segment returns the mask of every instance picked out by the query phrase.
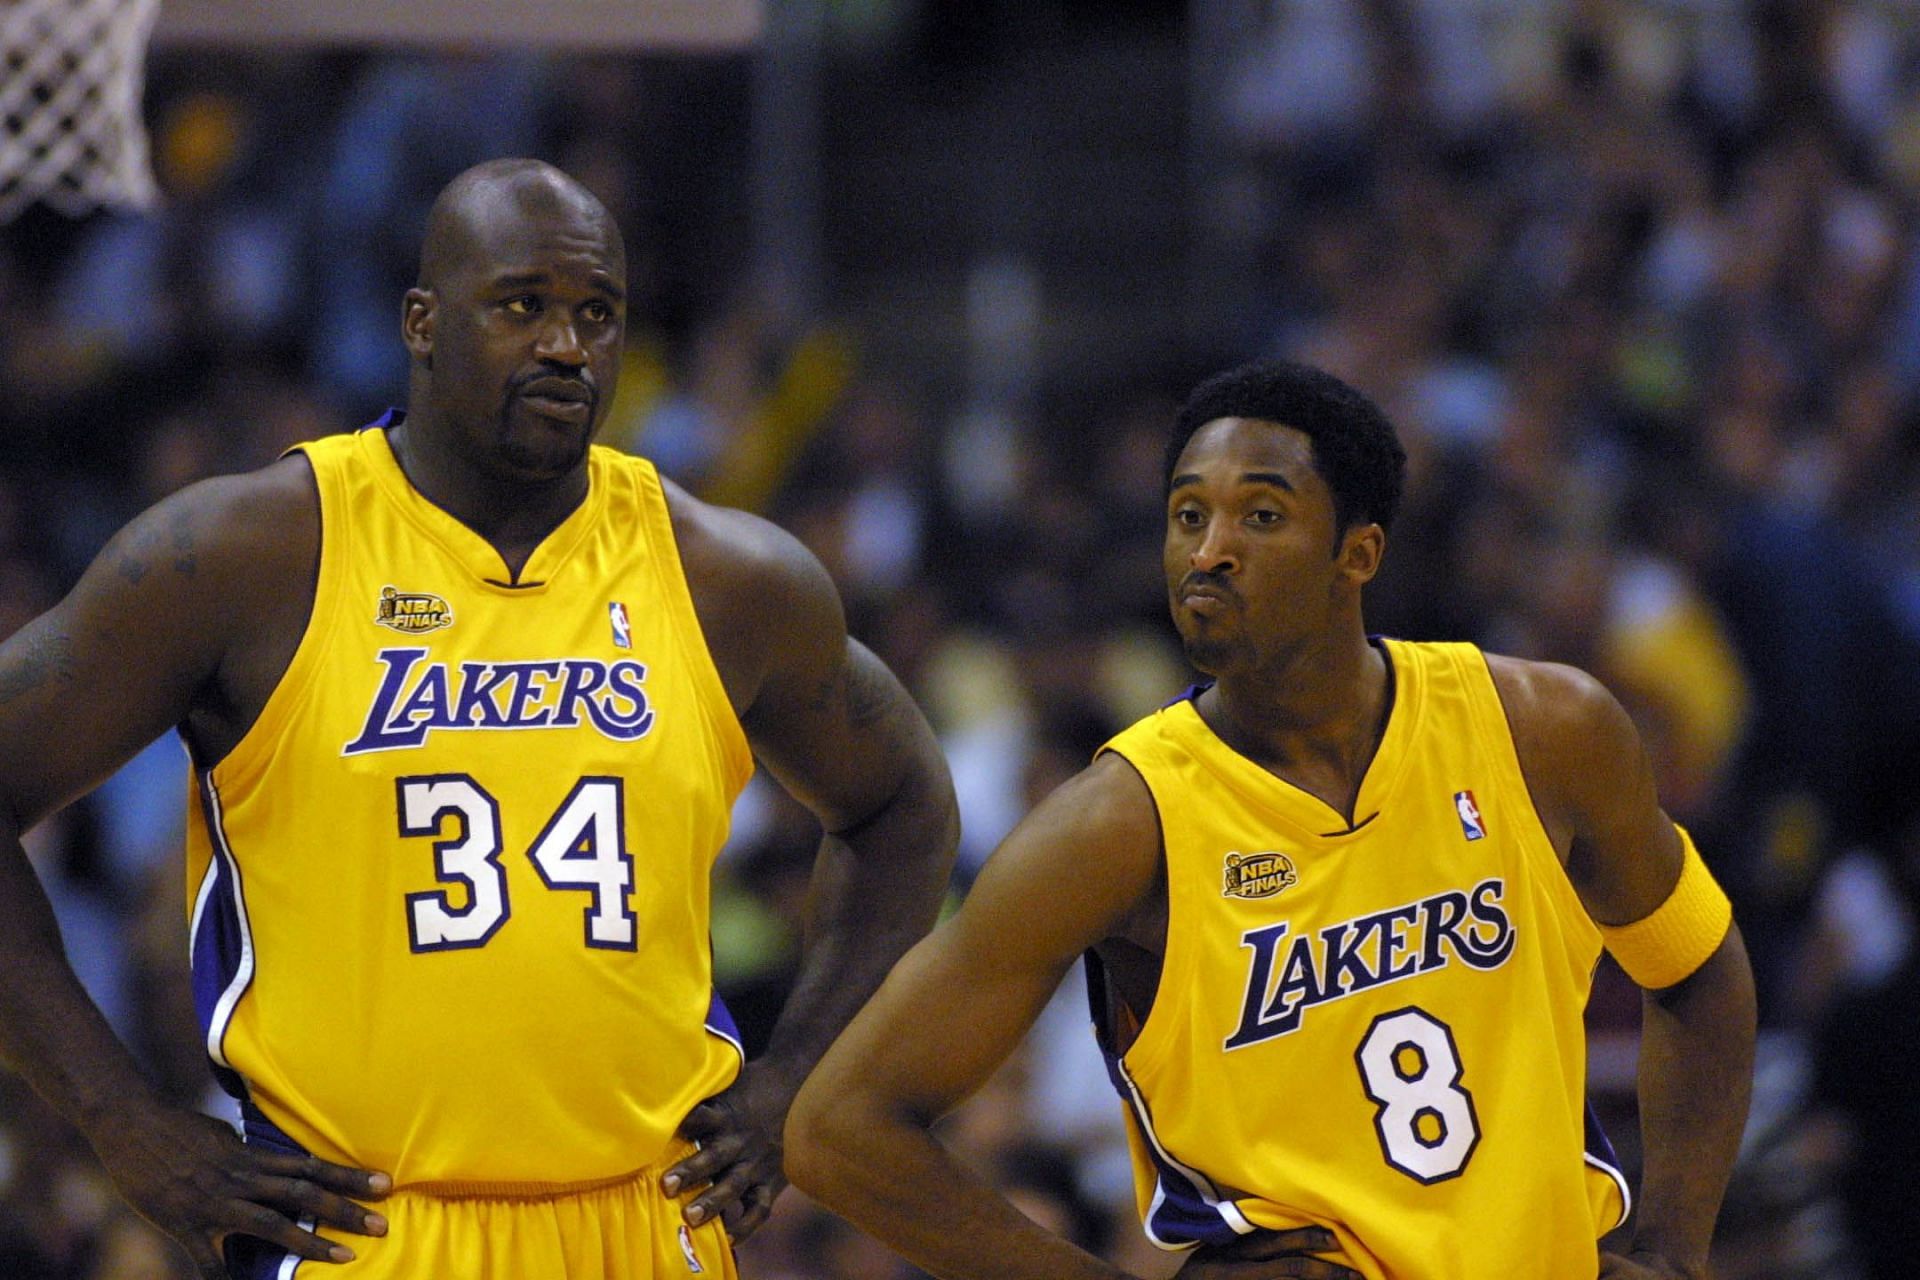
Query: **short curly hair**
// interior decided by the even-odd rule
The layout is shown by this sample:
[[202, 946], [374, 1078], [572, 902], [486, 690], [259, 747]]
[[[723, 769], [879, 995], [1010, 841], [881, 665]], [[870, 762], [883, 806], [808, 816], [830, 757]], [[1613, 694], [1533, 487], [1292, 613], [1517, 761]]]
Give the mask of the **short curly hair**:
[[1268, 360], [1246, 364], [1211, 377], [1195, 388], [1177, 414], [1165, 452], [1163, 480], [1169, 493], [1175, 466], [1192, 436], [1205, 424], [1228, 417], [1255, 419], [1299, 430], [1311, 440], [1315, 467], [1331, 492], [1339, 532], [1359, 523], [1375, 523], [1388, 530], [1400, 505], [1407, 456], [1390, 421], [1373, 401], [1343, 381], [1315, 367], [1285, 360]]

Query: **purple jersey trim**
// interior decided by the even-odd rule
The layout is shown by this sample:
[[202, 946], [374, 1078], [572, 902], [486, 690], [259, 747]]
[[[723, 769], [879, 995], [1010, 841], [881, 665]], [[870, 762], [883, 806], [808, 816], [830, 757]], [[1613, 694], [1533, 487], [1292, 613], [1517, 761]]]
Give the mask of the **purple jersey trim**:
[[1111, 1084], [1131, 1114], [1156, 1171], [1156, 1189], [1142, 1223], [1150, 1240], [1159, 1247], [1171, 1250], [1233, 1242], [1253, 1229], [1230, 1199], [1223, 1198], [1202, 1172], [1183, 1165], [1164, 1149], [1154, 1129], [1147, 1103], [1128, 1075], [1120, 1055], [1113, 1052], [1106, 974], [1097, 954], [1089, 952], [1085, 955], [1088, 992], [1096, 1035]]
[[1585, 1127], [1584, 1158], [1586, 1163], [1601, 1171], [1616, 1183], [1622, 1197], [1622, 1211], [1619, 1219], [1610, 1229], [1623, 1225], [1631, 1212], [1632, 1198], [1630, 1187], [1614, 1148], [1606, 1134], [1592, 1103], [1588, 1101], [1585, 1108]]
[[716, 990], [711, 996], [709, 1010], [705, 1019], [705, 1026], [708, 1031], [731, 1044], [741, 1055], [744, 1063], [745, 1052], [741, 1035], [733, 1018]]
[[214, 1074], [224, 1090], [236, 1098], [244, 1097], [244, 1084], [225, 1060], [220, 1045], [235, 1006], [251, 982], [253, 956], [238, 867], [227, 845], [221, 822], [219, 798], [208, 772], [198, 775], [199, 798], [211, 848], [211, 859], [196, 898], [190, 941], [191, 983], [196, 1013]]

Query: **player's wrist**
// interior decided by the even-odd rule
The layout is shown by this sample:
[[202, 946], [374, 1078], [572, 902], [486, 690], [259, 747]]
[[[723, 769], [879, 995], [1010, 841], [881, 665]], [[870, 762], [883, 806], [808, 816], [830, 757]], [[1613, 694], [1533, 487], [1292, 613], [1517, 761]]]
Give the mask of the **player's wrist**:
[[48, 1102], [96, 1146], [127, 1132], [160, 1123], [170, 1108], [132, 1062], [93, 1061], [82, 1070], [75, 1065], [86, 1057], [76, 1054], [54, 1080], [37, 1082]]
[[811, 1069], [809, 1065], [797, 1064], [783, 1058], [763, 1057], [747, 1064], [742, 1073], [738, 1086], [742, 1101], [758, 1118], [769, 1124], [777, 1140], [782, 1125]]

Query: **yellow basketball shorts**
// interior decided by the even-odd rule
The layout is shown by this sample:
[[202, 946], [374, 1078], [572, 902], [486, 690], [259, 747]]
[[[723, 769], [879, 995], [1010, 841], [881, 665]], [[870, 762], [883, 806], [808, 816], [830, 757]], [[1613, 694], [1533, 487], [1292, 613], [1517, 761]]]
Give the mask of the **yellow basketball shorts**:
[[386, 1237], [364, 1237], [322, 1228], [321, 1236], [347, 1244], [358, 1256], [347, 1264], [301, 1260], [277, 1248], [229, 1250], [230, 1273], [246, 1280], [418, 1280], [694, 1280], [737, 1280], [738, 1273], [729, 1241], [718, 1219], [690, 1228], [681, 1217], [682, 1201], [666, 1197], [657, 1178], [684, 1153], [684, 1147], [653, 1167], [628, 1177], [551, 1194], [502, 1194], [491, 1188], [403, 1187], [373, 1205], [390, 1223]]

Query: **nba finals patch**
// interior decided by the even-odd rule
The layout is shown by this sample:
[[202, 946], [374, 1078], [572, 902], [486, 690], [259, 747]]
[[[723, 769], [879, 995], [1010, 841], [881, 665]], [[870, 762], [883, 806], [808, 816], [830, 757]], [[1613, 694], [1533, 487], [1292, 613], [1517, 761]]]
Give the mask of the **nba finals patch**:
[[454, 619], [451, 608], [443, 598], [431, 593], [402, 593], [392, 586], [387, 586], [381, 591], [375, 623], [408, 634], [421, 634], [452, 626]]
[[1298, 877], [1290, 858], [1275, 852], [1244, 854], [1229, 852], [1225, 858], [1223, 896], [1250, 899], [1270, 897], [1297, 883]]
[[685, 1224], [678, 1227], [678, 1243], [690, 1272], [696, 1274], [703, 1273], [704, 1269], [694, 1249], [689, 1231]]
[[614, 644], [623, 649], [631, 649], [631, 626], [628, 611], [624, 603], [615, 601], [609, 604], [610, 625]]
[[1485, 838], [1486, 833], [1483, 820], [1471, 790], [1464, 790], [1454, 794], [1455, 806], [1466, 840], [1475, 841]]

